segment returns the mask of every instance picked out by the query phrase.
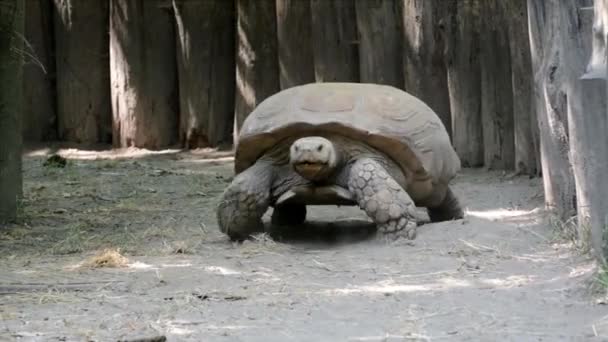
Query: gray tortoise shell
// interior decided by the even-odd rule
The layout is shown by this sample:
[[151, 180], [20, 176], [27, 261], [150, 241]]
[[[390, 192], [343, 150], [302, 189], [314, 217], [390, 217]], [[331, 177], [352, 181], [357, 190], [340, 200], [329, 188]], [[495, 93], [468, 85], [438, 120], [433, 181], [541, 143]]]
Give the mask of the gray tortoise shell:
[[235, 172], [239, 173], [251, 166], [264, 152], [287, 137], [321, 134], [339, 134], [365, 142], [388, 155], [403, 169], [409, 181], [419, 182], [423, 189], [432, 187], [432, 183], [448, 183], [460, 169], [460, 160], [452, 146], [447, 132], [442, 122], [429, 106], [414, 96], [391, 86], [360, 83], [312, 83], [290, 88], [277, 93], [260, 103], [245, 120], [239, 133], [235, 159]]

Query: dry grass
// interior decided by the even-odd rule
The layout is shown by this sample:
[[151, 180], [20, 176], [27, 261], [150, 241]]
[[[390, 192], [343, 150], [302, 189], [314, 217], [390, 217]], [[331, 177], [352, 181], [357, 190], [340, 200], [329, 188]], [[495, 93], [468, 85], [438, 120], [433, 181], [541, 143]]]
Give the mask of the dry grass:
[[87, 260], [81, 264], [81, 267], [90, 268], [113, 268], [126, 267], [129, 261], [126, 257], [121, 254], [119, 249], [105, 249], [100, 252]]

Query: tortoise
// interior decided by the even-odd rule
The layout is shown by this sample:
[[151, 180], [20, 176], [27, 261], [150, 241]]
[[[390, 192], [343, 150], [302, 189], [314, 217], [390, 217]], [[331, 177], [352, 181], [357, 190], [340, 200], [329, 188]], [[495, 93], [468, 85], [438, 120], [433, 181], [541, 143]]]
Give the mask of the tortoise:
[[219, 229], [233, 240], [244, 240], [253, 234], [265, 231], [261, 217], [273, 206], [272, 225], [295, 225], [305, 222], [307, 205], [358, 205], [375, 223], [379, 238], [392, 240], [398, 238], [415, 239], [420, 219], [415, 207], [426, 207], [431, 223], [463, 218], [463, 210], [449, 184], [461, 167], [460, 160], [453, 148], [444, 124], [428, 105], [404, 91], [391, 86], [368, 83], [329, 82], [304, 84], [280, 91], [261, 102], [244, 121], [237, 137], [235, 153], [234, 178], [221, 197], [217, 210]]

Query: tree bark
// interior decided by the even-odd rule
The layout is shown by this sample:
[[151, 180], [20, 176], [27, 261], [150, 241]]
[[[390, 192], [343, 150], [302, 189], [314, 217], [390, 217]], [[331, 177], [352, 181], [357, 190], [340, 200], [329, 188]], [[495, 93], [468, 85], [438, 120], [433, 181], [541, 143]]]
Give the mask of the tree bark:
[[[582, 38], [578, 49], [567, 52], [578, 66], [571, 65], [579, 70], [585, 67], [581, 64], [589, 59], [589, 52], [593, 52], [585, 73], [579, 80], [574, 80], [570, 85], [568, 91], [568, 114], [571, 154], [574, 176], [576, 184], [577, 204], [578, 236], [583, 244], [591, 247], [596, 257], [604, 263], [608, 260], [608, 237], [605, 233], [608, 229], [608, 183], [605, 179], [605, 174], [608, 169], [608, 92], [607, 55], [606, 46], [608, 34], [608, 0], [597, 0], [595, 4], [595, 19], [592, 11], [583, 11], [580, 27]], [[592, 37], [592, 48], [588, 46], [586, 37]]]
[[22, 100], [22, 78], [24, 18], [24, 2], [20, 0], [0, 0], [0, 190], [0, 225], [12, 220], [16, 217], [18, 201], [22, 191], [21, 155], [22, 145], [21, 130]]
[[262, 101], [280, 90], [278, 58], [276, 35], [276, 7], [275, 0], [237, 0], [237, 33], [238, 37], [237, 48], [237, 78], [235, 107], [237, 132], [250, 112]]
[[402, 57], [403, 53], [402, 48], [403, 34], [402, 36], [400, 7], [396, 0], [356, 0], [356, 13], [359, 38], [359, 67], [360, 81], [366, 83], [376, 83], [389, 85], [403, 89], [404, 85]]
[[180, 125], [179, 136], [182, 147], [191, 148], [211, 146], [215, 147], [221, 144], [231, 144], [234, 115], [235, 67], [235, 22], [234, 1], [201, 1], [173, 0], [177, 33], [177, 61], [179, 85], [180, 113]]
[[480, 38], [479, 29], [479, 3], [474, 0], [451, 0], [447, 4], [450, 15], [448, 23], [446, 49], [448, 83], [452, 121], [452, 143], [461, 160], [463, 167], [478, 167], [483, 165], [483, 142], [481, 119], [481, 103], [479, 42]]
[[569, 157], [569, 143], [567, 113], [567, 85], [580, 76], [582, 70], [575, 66], [581, 63], [572, 59], [571, 51], [581, 48], [579, 8], [587, 6], [590, 0], [566, 0], [560, 1], [528, 0], [528, 8], [532, 61], [534, 73], [534, 101], [539, 124], [540, 135], [541, 160], [546, 208], [562, 220], [568, 220], [575, 212], [576, 195], [573, 175]]
[[[446, 3], [436, 0], [401, 0], [403, 4], [404, 54], [405, 89], [425, 102], [436, 112], [446, 127], [448, 134], [452, 135], [452, 122], [450, 107], [450, 97], [448, 87], [448, 79], [444, 53], [445, 49], [445, 27], [448, 13]], [[460, 50], [460, 46], [454, 48]]]
[[483, 134], [484, 158], [484, 166], [490, 169], [513, 170], [515, 166], [514, 129], [513, 110], [513, 92], [509, 41], [506, 17], [505, 13], [500, 11], [499, 0], [485, 0], [482, 5], [481, 58], [481, 103]]
[[310, 0], [276, 0], [277, 24], [278, 50], [278, 54], [280, 70], [280, 81], [281, 89], [285, 89], [302, 84], [311, 83], [315, 81], [314, 67], [314, 59], [312, 45], [312, 24]]
[[532, 93], [533, 81], [529, 39], [528, 32], [528, 21], [526, 0], [500, 1], [501, 9], [507, 16], [508, 37], [511, 63], [513, 103], [515, 160], [515, 169], [518, 174], [537, 175], [540, 169], [537, 160], [540, 154], [539, 147], [538, 124], [532, 104]]
[[111, 122], [110, 89], [108, 62], [108, 1], [54, 0], [55, 6], [54, 22], [56, 46], [57, 98], [58, 131], [59, 139], [83, 143], [111, 142]]
[[359, 60], [357, 43], [358, 43], [355, 5], [353, 0], [328, 1], [324, 0], [311, 0], [311, 7], [313, 38], [313, 46], [315, 69], [315, 79], [319, 82], [359, 82]]
[[170, 2], [161, 0], [111, 0], [110, 9], [110, 58], [113, 122], [113, 144], [118, 147], [139, 147], [153, 149], [165, 148], [174, 144], [177, 140], [178, 97], [177, 90], [177, 75], [174, 28]]
[[23, 93], [24, 101], [23, 106], [23, 138], [28, 141], [45, 141], [57, 139], [56, 93], [55, 82], [54, 37], [52, 7], [51, 2], [43, 0], [30, 0], [25, 2], [25, 15], [27, 19], [25, 25], [25, 36], [27, 43], [25, 50], [28, 56], [25, 60], [23, 71], [24, 86]]

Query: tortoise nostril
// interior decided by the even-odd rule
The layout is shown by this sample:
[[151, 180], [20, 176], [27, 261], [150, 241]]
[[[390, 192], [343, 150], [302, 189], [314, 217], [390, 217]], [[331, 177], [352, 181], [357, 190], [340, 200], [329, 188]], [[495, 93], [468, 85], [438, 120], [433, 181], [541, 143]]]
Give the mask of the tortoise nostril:
[[318, 152], [319, 150], [319, 152], [323, 150], [323, 145], [318, 145], [317, 150]]

